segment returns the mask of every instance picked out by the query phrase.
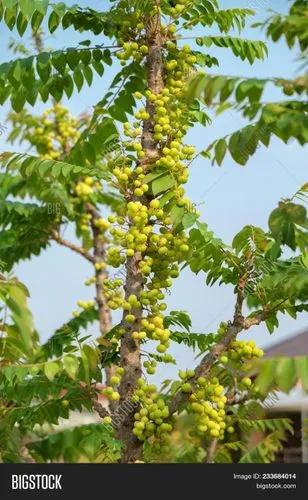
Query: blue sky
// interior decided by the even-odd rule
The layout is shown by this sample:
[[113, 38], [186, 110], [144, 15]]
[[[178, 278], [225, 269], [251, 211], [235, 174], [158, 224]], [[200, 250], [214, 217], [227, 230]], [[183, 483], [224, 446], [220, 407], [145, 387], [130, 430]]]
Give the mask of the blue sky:
[[[245, 167], [237, 166], [229, 156], [221, 167], [212, 167], [207, 159], [199, 159], [191, 168], [191, 176], [187, 188], [188, 196], [199, 205], [202, 220], [206, 221], [219, 237], [230, 243], [234, 235], [246, 224], [253, 224], [266, 229], [268, 216], [281, 197], [291, 196], [307, 179], [305, 168], [307, 152], [294, 141], [287, 145], [278, 140], [273, 140], [269, 149], [261, 147]], [[92, 298], [93, 291], [83, 285], [84, 280], [91, 275], [91, 268], [83, 259], [67, 250], [54, 244], [40, 256], [16, 266], [15, 273], [29, 288], [31, 295], [30, 303], [37, 327], [43, 339], [51, 335], [54, 329], [69, 319], [78, 299]], [[194, 332], [214, 332], [219, 322], [232, 318], [234, 301], [232, 289], [228, 287], [206, 287], [204, 275], [196, 276], [185, 270], [180, 279], [176, 280], [168, 302], [170, 309], [186, 310], [191, 314]], [[267, 60], [250, 65], [236, 58], [227, 49], [215, 49], [210, 52], [220, 58], [220, 68], [212, 71], [221, 74], [263, 77], [277, 76], [293, 78], [298, 67], [296, 50], [290, 51], [284, 41], [274, 44], [268, 41], [269, 55]], [[217, 117], [211, 127], [196, 126], [189, 134], [188, 142], [202, 149], [214, 140], [241, 127], [245, 122], [232, 110]], [[96, 77], [91, 90], [85, 88], [66, 103], [75, 115], [90, 109], [103, 95], [117, 68], [107, 69], [102, 79]], [[264, 325], [257, 327], [244, 335], [264, 346], [296, 333], [307, 326], [307, 319], [302, 314], [297, 321], [282, 317], [278, 330], [270, 337]], [[264, 0], [227, 0], [219, 2], [223, 8], [238, 7], [253, 8], [257, 13], [255, 20], [263, 20], [274, 3]], [[46, 40], [46, 45], [55, 48], [69, 47], [87, 38], [96, 39], [88, 34], [77, 34], [72, 30], [58, 31]], [[175, 346], [172, 351], [179, 359], [179, 365], [185, 367], [191, 365], [193, 355], [181, 347]], [[102, 10], [107, 9], [108, 1], [80, 0], [78, 4]], [[246, 38], [264, 39], [264, 32], [247, 27], [241, 35]], [[1, 23], [0, 28], [1, 45], [6, 46], [12, 34]], [[286, 12], [289, 2], [285, 0], [275, 0], [275, 11]], [[265, 100], [274, 100], [280, 97], [274, 88], [268, 88]], [[5, 143], [5, 134], [0, 137], [0, 152], [12, 149]], [[8, 108], [6, 104], [0, 110], [0, 124], [4, 123]], [[219, 34], [214, 30], [199, 29], [197, 34]], [[0, 61], [10, 60], [11, 55], [2, 50]], [[167, 377], [174, 369], [170, 367], [164, 372]], [[66, 1], [70, 5], [76, 2]], [[95, 334], [95, 326], [91, 331]], [[69, 230], [65, 236], [70, 236]]]

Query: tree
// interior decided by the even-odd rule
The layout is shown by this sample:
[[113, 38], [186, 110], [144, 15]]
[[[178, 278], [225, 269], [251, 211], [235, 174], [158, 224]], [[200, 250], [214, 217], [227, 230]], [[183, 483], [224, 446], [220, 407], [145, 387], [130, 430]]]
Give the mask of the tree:
[[[102, 200], [101, 179], [115, 189], [120, 210], [110, 203], [113, 213], [91, 229], [104, 244], [104, 259], [109, 269], [123, 267], [124, 277], [102, 274], [100, 283], [109, 308], [122, 310], [122, 321], [110, 330], [102, 329], [99, 348], [90, 344], [79, 330], [97, 315], [97, 306], [86, 310], [63, 327], [42, 347], [37, 341], [27, 351], [15, 353], [14, 316], [4, 323], [6, 352], [2, 352], [1, 385], [4, 403], [1, 427], [7, 436], [1, 449], [2, 460], [23, 460], [22, 445], [25, 441], [32, 458], [54, 460], [61, 456], [74, 461], [79, 452], [70, 443], [79, 444], [80, 453], [90, 460], [131, 462], [164, 460], [172, 451], [170, 444], [173, 428], [188, 417], [195, 460], [230, 460], [232, 450], [241, 450], [241, 461], [271, 461], [291, 425], [286, 419], [262, 420], [255, 418], [268, 389], [262, 378], [252, 381], [253, 361], [264, 354], [252, 341], [237, 341], [237, 334], [265, 321], [271, 331], [277, 324], [277, 312], [295, 315], [306, 308], [307, 289], [306, 244], [306, 210], [289, 201], [271, 214], [268, 232], [248, 225], [235, 237], [232, 247], [227, 246], [202, 223], [185, 194], [184, 185], [188, 180], [190, 164], [196, 156], [195, 148], [185, 143], [186, 132], [196, 123], [209, 124], [206, 107], [221, 90], [223, 103], [235, 89], [226, 77], [195, 76], [198, 69], [219, 64], [217, 59], [184, 43], [186, 31], [193, 31], [196, 26], [218, 26], [222, 36], [195, 37], [198, 46], [230, 47], [234, 55], [251, 63], [266, 56], [266, 44], [228, 35], [232, 28], [241, 29], [253, 12], [249, 9], [220, 10], [216, 0], [140, 1], [121, 0], [105, 12], [38, 1], [32, 2], [2, 0], [3, 19], [10, 29], [16, 28], [22, 36], [29, 24], [35, 32], [47, 18], [48, 30], [53, 33], [61, 25], [106, 36], [111, 44], [94, 46], [86, 39], [78, 47], [17, 59], [0, 67], [1, 81], [0, 103], [10, 99], [14, 112], [23, 114], [24, 123], [29, 119], [25, 104], [34, 105], [38, 99], [60, 101], [64, 93], [69, 97], [86, 83], [91, 85], [94, 70], [103, 77], [105, 66], [118, 59], [122, 68], [115, 77], [106, 96], [95, 106], [93, 115], [75, 143], [56, 157], [35, 144], [38, 156], [13, 153], [2, 153], [4, 214], [3, 220], [8, 251], [0, 257], [10, 263], [10, 245], [18, 243], [16, 230], [20, 225], [19, 212], [25, 210], [25, 204], [12, 206], [7, 197], [12, 193], [21, 196], [21, 183], [27, 193], [37, 194], [55, 184], [47, 199], [60, 191], [66, 202], [60, 219], [53, 214], [46, 236], [46, 212], [39, 218], [41, 207], [29, 208], [36, 230], [44, 232], [46, 238], [36, 238], [43, 247], [52, 235], [57, 239], [59, 225], [70, 216], [75, 223], [90, 212], [94, 221], [93, 208]], [[208, 286], [217, 281], [233, 285], [235, 296], [234, 317], [226, 322], [222, 320], [216, 333], [192, 333], [190, 317], [182, 311], [166, 312], [165, 294], [185, 264], [194, 272], [205, 272]], [[168, 381], [161, 390], [148, 382], [143, 373], [154, 374], [158, 363], [176, 362], [167, 351], [173, 341], [197, 347], [203, 356], [195, 369], [180, 371], [178, 380]], [[69, 410], [84, 408], [100, 412], [104, 425], [75, 429], [37, 439], [29, 430], [37, 425], [56, 423], [59, 417], [69, 418]], [[270, 431], [257, 450], [246, 455], [244, 442], [236, 438], [236, 426], [250, 426]], [[97, 382], [101, 381], [101, 368], [111, 360], [118, 366], [103, 393], [112, 403], [110, 412], [97, 403]], [[259, 84], [245, 83], [237, 93], [261, 109]], [[306, 134], [302, 120], [292, 134], [302, 143]], [[222, 139], [214, 150], [222, 162], [227, 145]], [[241, 155], [238, 135], [229, 148], [237, 159]], [[81, 203], [69, 210], [74, 191], [80, 193]], [[285, 244], [298, 253], [289, 259], [281, 252]], [[149, 341], [154, 341], [156, 352], [144, 350]], [[197, 100], [204, 85], [206, 89], [203, 102]], [[18, 436], [12, 439], [9, 430], [16, 430], [18, 422]], [[244, 303], [252, 309], [248, 316], [244, 316]], [[78, 253], [89, 251], [85, 240]], [[65, 135], [60, 129], [59, 142], [64, 142]], [[308, 376], [304, 368], [299, 374], [300, 378]], [[13, 191], [17, 176], [19, 187]], [[57, 125], [57, 116], [51, 128]]]

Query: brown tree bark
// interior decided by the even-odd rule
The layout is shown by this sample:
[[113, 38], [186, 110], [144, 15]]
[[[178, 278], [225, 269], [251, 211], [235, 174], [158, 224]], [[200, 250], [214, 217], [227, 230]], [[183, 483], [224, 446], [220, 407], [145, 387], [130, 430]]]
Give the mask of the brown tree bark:
[[214, 461], [215, 455], [217, 450], [218, 440], [219, 439], [215, 438], [211, 440], [211, 441], [207, 451], [206, 461], [204, 462], [209, 463], [213, 463]]
[[[110, 308], [108, 306], [107, 301], [104, 295], [103, 283], [108, 277], [108, 273], [103, 269], [99, 270], [95, 270], [96, 282], [95, 281], [96, 291], [96, 300], [98, 305], [99, 317], [99, 327], [102, 335], [106, 334], [112, 327], [112, 320]], [[92, 216], [91, 221], [91, 226], [93, 238], [93, 244], [94, 264], [97, 263], [104, 262], [106, 257], [106, 243], [101, 237], [100, 231], [95, 224], [95, 220], [100, 218], [100, 215], [92, 205], [88, 204], [86, 207], [86, 211]]]
[[[121, 342], [121, 366], [126, 370], [120, 385], [120, 404], [130, 399], [137, 385], [137, 382], [141, 375], [141, 363], [139, 342], [132, 338], [132, 331], [140, 331], [141, 327], [142, 308], [136, 308], [131, 311], [136, 319], [134, 324], [128, 323], [125, 318], [126, 314], [123, 315], [122, 323], [125, 330], [125, 334]], [[146, 27], [147, 40], [149, 51], [147, 57], [148, 89], [155, 93], [159, 93], [163, 87], [162, 41], [161, 34], [161, 21], [160, 14], [158, 13], [148, 19]], [[134, 421], [134, 416], [135, 408], [126, 414], [118, 433], [119, 439], [123, 442], [125, 447], [121, 461], [125, 463], [130, 462], [134, 462], [140, 458], [142, 453], [142, 444], [132, 433]], [[145, 170], [153, 163], [159, 154], [158, 148], [154, 138], [154, 120], [155, 106], [147, 99], [146, 109], [150, 116], [143, 124], [143, 130], [141, 142], [145, 156], [140, 163]], [[143, 277], [138, 267], [140, 261], [142, 257], [140, 253], [136, 253], [133, 257], [127, 259], [125, 293], [126, 298], [133, 294], [139, 297], [143, 287]], [[128, 201], [136, 201], [133, 196]]]
[[43, 52], [45, 47], [44, 46], [43, 33], [40, 29], [36, 31], [33, 31], [32, 36], [35, 48], [37, 49], [38, 53], [39, 53]]
[[[104, 294], [103, 283], [108, 277], [108, 271], [96, 269], [95, 274], [96, 279], [95, 283], [96, 291], [96, 300], [98, 308], [99, 318], [99, 329], [102, 336], [106, 335], [112, 328], [112, 319], [111, 312]], [[95, 219], [98, 219], [100, 216], [92, 205], [88, 204], [86, 208], [87, 212], [92, 215], [91, 226], [93, 238], [93, 244], [94, 264], [97, 263], [104, 262], [106, 257], [106, 243], [101, 238], [100, 232], [95, 223]], [[111, 366], [109, 367], [105, 367], [106, 385], [110, 385], [110, 379], [115, 373], [115, 366]], [[117, 407], [117, 402], [109, 402], [109, 406], [112, 411]]]
[[[139, 342], [132, 338], [132, 331], [140, 331], [142, 312], [142, 308], [134, 308], [130, 311], [136, 318], [134, 325], [127, 322], [124, 315], [122, 322], [125, 332], [124, 336], [121, 341], [120, 359], [120, 364], [125, 370], [119, 389], [120, 395], [120, 405], [124, 403], [127, 399], [131, 399], [141, 373], [140, 347]], [[119, 439], [123, 442], [125, 447], [122, 458], [123, 463], [134, 462], [141, 457], [141, 443], [137, 439], [132, 432], [134, 420], [134, 411], [132, 410], [126, 414], [118, 433]], [[143, 278], [141, 273], [137, 267], [141, 259], [139, 252], [127, 260], [125, 294], [126, 299], [133, 294], [139, 297], [142, 287]]]

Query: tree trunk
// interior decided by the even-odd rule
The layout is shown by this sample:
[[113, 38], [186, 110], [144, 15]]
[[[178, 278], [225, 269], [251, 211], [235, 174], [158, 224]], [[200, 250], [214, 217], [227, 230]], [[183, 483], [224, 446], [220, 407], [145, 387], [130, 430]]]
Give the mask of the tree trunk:
[[[125, 370], [120, 386], [120, 404], [131, 398], [137, 386], [137, 382], [141, 375], [141, 362], [139, 341], [132, 339], [132, 331], [140, 331], [141, 327], [142, 312], [142, 308], [135, 308], [131, 312], [136, 318], [134, 324], [128, 323], [125, 318], [126, 314], [124, 312], [122, 323], [125, 330], [125, 334], [121, 342], [121, 365]], [[148, 89], [155, 93], [159, 93], [163, 88], [162, 65], [161, 21], [159, 13], [149, 19], [146, 27], [147, 39], [149, 50], [147, 58], [148, 80]], [[134, 408], [126, 414], [118, 434], [119, 439], [123, 442], [125, 447], [121, 461], [125, 463], [130, 462], [134, 462], [142, 457], [142, 443], [133, 435], [134, 416], [135, 410]], [[154, 137], [154, 120], [155, 106], [147, 99], [146, 108], [151, 118], [144, 121], [143, 128], [143, 132], [141, 142], [145, 155], [140, 163], [145, 170], [153, 164], [159, 153]], [[138, 252], [134, 256], [127, 259], [125, 293], [126, 298], [133, 294], [139, 297], [143, 287], [143, 276], [139, 269], [138, 265], [143, 256]], [[134, 195], [129, 201], [135, 201]]]
[[[130, 311], [137, 318], [133, 324], [127, 322], [124, 315], [122, 323], [125, 330], [125, 334], [121, 341], [121, 352], [120, 350], [121, 365], [125, 370], [120, 386], [119, 390], [121, 398], [120, 404], [126, 400], [131, 398], [141, 375], [140, 343], [132, 338], [132, 331], [140, 331], [142, 312], [142, 308], [134, 308]], [[141, 444], [132, 433], [134, 420], [134, 410], [133, 408], [128, 411], [119, 430], [119, 439], [125, 444], [125, 449], [122, 458], [122, 462], [133, 462], [139, 458], [141, 453]], [[143, 284], [143, 278], [138, 266], [142, 254], [138, 253], [132, 257], [127, 259], [125, 294], [126, 299], [133, 294], [139, 297]]]

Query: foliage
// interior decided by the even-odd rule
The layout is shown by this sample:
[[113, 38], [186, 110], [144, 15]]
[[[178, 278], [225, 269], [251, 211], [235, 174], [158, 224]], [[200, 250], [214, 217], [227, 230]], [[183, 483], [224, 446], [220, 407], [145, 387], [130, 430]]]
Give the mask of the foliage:
[[[202, 95], [202, 99], [208, 105], [213, 105], [217, 108], [217, 112], [222, 112], [232, 107], [242, 112], [245, 117], [255, 121], [239, 130], [215, 141], [205, 151], [212, 154], [213, 163], [221, 165], [228, 151], [234, 161], [244, 166], [257, 149], [260, 144], [268, 147], [272, 136], [276, 136], [286, 143], [293, 137], [301, 144], [305, 144], [307, 140], [307, 102], [303, 100], [292, 100], [269, 103], [262, 103], [261, 99], [267, 83], [271, 83], [283, 89], [285, 94], [297, 93], [299, 97], [303, 94], [307, 94], [307, 76], [299, 77], [293, 81], [281, 79], [269, 80], [247, 79], [219, 76], [207, 76], [200, 74], [192, 81], [189, 93], [189, 100], [194, 96]], [[217, 104], [213, 101], [216, 97], [220, 99]], [[235, 105], [229, 100], [234, 97]]]
[[273, 389], [278, 389], [287, 393], [298, 383], [300, 383], [304, 390], [307, 391], [308, 385], [308, 373], [307, 369], [308, 363], [308, 358], [305, 356], [299, 356], [294, 358], [279, 357], [271, 358], [262, 362], [259, 368], [256, 383], [260, 391], [264, 394]]
[[255, 26], [262, 26], [266, 28], [267, 36], [271, 38], [274, 42], [278, 41], [283, 36], [291, 49], [297, 42], [299, 45], [301, 50], [303, 51], [307, 49], [308, 39], [305, 19], [307, 16], [307, 4], [305, 0], [296, 0], [291, 6], [287, 15], [280, 15], [274, 14], [264, 23], [256, 23]]
[[267, 55], [267, 50], [266, 45], [262, 42], [247, 40], [240, 38], [233, 37], [227, 36], [205, 36], [196, 40], [197, 45], [210, 47], [212, 44], [218, 47], [231, 48], [233, 53], [237, 57], [239, 57], [243, 60], [248, 59], [251, 65], [257, 59], [264, 59], [265, 55]]
[[[91, 264], [93, 274], [85, 284], [95, 286], [95, 300], [77, 302], [79, 310], [42, 345], [27, 305], [27, 289], [10, 275], [0, 276], [1, 323], [0, 356], [0, 457], [2, 461], [78, 461], [102, 462], [169, 461], [179, 462], [232, 461], [235, 455], [241, 463], [273, 461], [292, 427], [288, 419], [267, 419], [262, 412], [262, 405], [269, 391], [278, 388], [288, 393], [298, 379], [307, 390], [307, 358], [260, 360], [264, 352], [251, 340], [238, 340], [238, 334], [265, 321], [270, 334], [279, 324], [279, 314], [296, 315], [307, 309], [308, 284], [307, 261], [307, 212], [302, 202], [307, 192], [306, 184], [290, 199], [283, 199], [269, 217], [267, 230], [247, 224], [228, 246], [207, 227], [184, 194], [190, 167], [197, 155], [194, 146], [186, 143], [186, 134], [195, 124], [210, 125], [210, 107], [219, 113], [233, 106], [250, 121], [246, 127], [212, 143], [201, 155], [221, 165], [227, 152], [242, 166], [254, 154], [260, 142], [268, 146], [273, 134], [285, 142], [294, 137], [302, 146], [307, 140], [307, 76], [295, 78], [248, 79], [199, 72], [220, 64], [217, 58], [203, 50], [219, 47], [251, 64], [267, 57], [266, 43], [234, 36], [232, 30], [240, 32], [254, 12], [250, 9], [220, 9], [217, 0], [161, 1], [119, 0], [105, 12], [41, 0], [0, 0], [1, 21], [22, 37], [29, 27], [36, 38], [37, 54], [31, 55], [17, 48], [24, 56], [0, 65], [0, 105], [11, 99], [9, 142], [29, 147], [28, 152], [1, 153], [0, 224], [1, 233], [0, 256], [6, 274], [18, 262], [38, 254], [54, 241], [78, 254]], [[220, 322], [215, 332], [193, 332], [190, 314], [180, 310], [167, 312], [166, 294], [185, 266], [193, 273], [202, 273], [208, 286], [216, 283], [233, 287], [235, 298], [234, 317]], [[92, 114], [73, 117], [59, 101], [93, 84], [95, 73], [104, 78], [111, 63], [121, 66], [104, 96], [94, 105]], [[306, 49], [306, 35], [302, 21], [306, 12], [305, 2], [295, 1], [287, 16], [275, 16], [266, 23], [267, 33], [274, 41], [285, 35], [290, 47], [297, 41], [303, 53]], [[201, 358], [195, 369], [180, 370], [176, 380], [166, 380], [159, 389], [142, 372], [152, 375], [166, 363], [177, 363], [168, 351], [172, 342], [187, 345]], [[108, 45], [97, 45], [85, 39], [75, 47], [58, 50], [41, 50], [41, 27], [53, 33], [60, 28], [106, 36]], [[56, 427], [76, 411], [96, 412], [103, 421], [70, 429]], [[267, 85], [274, 85], [293, 99], [270, 103], [261, 102]], [[192, 36], [197, 48], [185, 44], [185, 32], [200, 28], [218, 28], [220, 35]], [[53, 104], [40, 115], [31, 114], [28, 107], [51, 100]], [[254, 449], [249, 449], [248, 434], [260, 430], [264, 436]], [[64, 231], [68, 224], [73, 226], [79, 244], [64, 239]], [[120, 323], [112, 327], [111, 313], [115, 309], [121, 313]], [[97, 399], [101, 392], [110, 405], [105, 410]], [[116, 412], [126, 407], [119, 426]], [[102, 389], [102, 368], [109, 368]], [[244, 305], [251, 310], [245, 318]]]
[[61, 459], [67, 462], [84, 462], [88, 461], [93, 462], [116, 462], [120, 456], [121, 444], [112, 435], [112, 431], [107, 426], [103, 426], [99, 424], [89, 424], [61, 431], [50, 435], [40, 440], [32, 442], [28, 447], [37, 461], [42, 462], [51, 460], [54, 461]]
[[7, 335], [2, 335], [0, 340], [1, 358], [14, 360], [20, 357], [27, 356], [31, 356], [36, 343], [36, 337], [34, 328], [32, 315], [27, 305], [28, 291], [24, 285], [14, 278], [6, 278], [0, 274], [0, 299], [2, 303], [8, 311], [9, 319], [8, 324], [1, 324], [1, 330]]
[[274, 432], [269, 434], [253, 449], [249, 451], [241, 457], [240, 463], [269, 463], [274, 461], [276, 454], [284, 448], [282, 442], [284, 439], [284, 435], [278, 432]]

